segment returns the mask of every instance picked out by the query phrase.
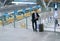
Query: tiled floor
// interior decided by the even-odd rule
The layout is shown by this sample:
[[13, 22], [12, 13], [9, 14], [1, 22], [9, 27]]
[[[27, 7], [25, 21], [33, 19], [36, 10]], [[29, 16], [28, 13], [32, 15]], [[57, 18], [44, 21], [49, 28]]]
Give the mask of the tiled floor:
[[58, 32], [46, 32], [48, 31], [40, 32], [34, 32], [30, 29], [25, 29], [13, 28], [5, 29], [7, 28], [0, 30], [0, 41], [60, 41], [60, 33]]

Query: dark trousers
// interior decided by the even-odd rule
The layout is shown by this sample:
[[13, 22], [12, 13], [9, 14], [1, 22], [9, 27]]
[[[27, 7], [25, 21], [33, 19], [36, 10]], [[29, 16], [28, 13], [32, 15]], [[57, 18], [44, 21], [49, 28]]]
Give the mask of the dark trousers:
[[[32, 23], [33, 30], [37, 31], [37, 21], [35, 21], [33, 22]], [[34, 26], [35, 24], [35, 28]]]
[[54, 31], [56, 31], [56, 27], [58, 26], [58, 20], [56, 18], [55, 22]]
[[58, 23], [56, 24], [55, 22], [54, 31], [56, 31], [56, 27], [60, 25]]

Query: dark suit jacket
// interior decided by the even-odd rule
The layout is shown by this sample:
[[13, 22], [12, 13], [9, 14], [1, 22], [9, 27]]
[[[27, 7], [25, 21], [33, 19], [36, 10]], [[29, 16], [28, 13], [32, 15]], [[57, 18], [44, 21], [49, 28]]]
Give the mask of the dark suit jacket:
[[[32, 22], [34, 22], [38, 20], [38, 19], [35, 19], [35, 14], [33, 12], [32, 17]], [[36, 14], [39, 19], [39, 17], [38, 13], [37, 12]]]

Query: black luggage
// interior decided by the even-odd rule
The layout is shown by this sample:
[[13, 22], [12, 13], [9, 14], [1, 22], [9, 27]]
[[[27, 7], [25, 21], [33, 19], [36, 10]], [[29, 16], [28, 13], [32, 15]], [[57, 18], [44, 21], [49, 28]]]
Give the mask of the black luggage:
[[44, 31], [43, 26], [43, 24], [39, 24], [39, 32], [43, 32]]

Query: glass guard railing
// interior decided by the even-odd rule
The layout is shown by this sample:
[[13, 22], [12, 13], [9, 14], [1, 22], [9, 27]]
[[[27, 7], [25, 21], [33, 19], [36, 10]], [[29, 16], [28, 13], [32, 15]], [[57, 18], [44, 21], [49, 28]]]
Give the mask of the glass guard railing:
[[[21, 24], [25, 25], [23, 23], [25, 22], [27, 25], [27, 17], [31, 16], [31, 13], [35, 10], [32, 10], [35, 9], [37, 9], [39, 13], [39, 8], [41, 7], [37, 8], [33, 7], [33, 9], [32, 8], [31, 12], [28, 8], [25, 13], [22, 11], [18, 11], [16, 15], [15, 15], [12, 13], [7, 16], [0, 16], [2, 17], [0, 21], [1, 26], [9, 25], [10, 24], [14, 24], [14, 28], [16, 23], [17, 22], [21, 20], [24, 20], [25, 19], [25, 21]], [[41, 11], [41, 10], [40, 9], [40, 11]], [[24, 19], [23, 19], [23, 18], [24, 18]]]
[[[14, 20], [14, 15], [12, 14], [10, 14], [10, 16], [5, 18], [4, 16], [5, 19], [2, 21], [1, 17], [0, 19], [0, 25], [3, 25], [1, 26], [6, 25], [4, 27], [16, 28], [14, 27], [18, 28], [26, 28], [24, 29], [28, 28], [32, 29], [31, 14], [32, 14], [34, 10], [30, 11], [28, 9], [25, 13], [21, 12], [20, 11], [17, 15], [16, 13], [16, 16]], [[38, 23], [38, 24], [43, 23], [44, 25], [44, 30], [53, 31], [54, 31], [54, 24], [55, 26], [54, 21], [54, 16], [53, 18], [54, 13], [52, 9], [52, 12], [50, 9], [47, 11], [43, 11], [41, 12], [41, 10], [37, 9], [39, 10], [37, 10], [40, 16]], [[60, 27], [58, 25], [56, 28], [56, 31], [60, 31]], [[60, 19], [57, 20], [60, 21]], [[4, 22], [3, 23], [3, 21], [4, 21]], [[59, 23], [60, 23], [60, 22], [59, 21]], [[39, 12], [39, 11], [40, 11], [40, 12]]]

